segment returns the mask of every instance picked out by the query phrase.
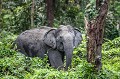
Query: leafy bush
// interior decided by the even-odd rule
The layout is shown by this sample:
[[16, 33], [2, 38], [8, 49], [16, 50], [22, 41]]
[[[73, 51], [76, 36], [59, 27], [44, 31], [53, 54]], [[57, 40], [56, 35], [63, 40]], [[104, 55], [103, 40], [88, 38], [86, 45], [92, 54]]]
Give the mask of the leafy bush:
[[102, 59], [103, 67], [110, 70], [110, 72], [115, 73], [112, 77], [111, 75], [111, 79], [119, 79], [120, 78], [119, 74], [120, 76], [120, 37], [116, 38], [115, 39], [111, 41], [112, 40], [108, 40], [108, 42], [106, 42], [103, 44], [103, 48], [102, 53], [103, 51], [102, 55], [103, 55]]
[[3, 31], [0, 33], [0, 58], [2, 58], [6, 56], [10, 56], [14, 54], [15, 52], [16, 51], [9, 49], [11, 48], [15, 38], [16, 38], [16, 35], [13, 34], [9, 32]]
[[[102, 61], [103, 63], [103, 67], [101, 71], [97, 73], [93, 70], [93, 65], [89, 64], [86, 60], [86, 44], [85, 35], [83, 35], [83, 41], [81, 45], [77, 48], [74, 51], [72, 65], [72, 67], [67, 71], [62, 70], [58, 71], [58, 70], [51, 67], [47, 64], [48, 60], [47, 62], [48, 57], [46, 56], [43, 61], [40, 58], [36, 57], [30, 58], [32, 57], [27, 57], [20, 53], [12, 49], [11, 48], [14, 41], [16, 37], [17, 36], [13, 34], [5, 31], [4, 31], [0, 33], [0, 70], [0, 75], [1, 79], [119, 79], [120, 77], [120, 66], [119, 60], [120, 62], [119, 46], [118, 42], [119, 40], [119, 38], [114, 39], [112, 42], [114, 48], [110, 47], [111, 48], [109, 50], [108, 48], [109, 46], [106, 44], [110, 42], [105, 42], [103, 45], [104, 48], [102, 48], [106, 50], [103, 50], [103, 57]], [[115, 41], [116, 40], [117, 43], [114, 43]], [[105, 49], [106, 46], [107, 49]], [[118, 46], [118, 47], [115, 46]]]
[[103, 45], [103, 50], [108, 50], [114, 48], [119, 48], [120, 46], [120, 37], [119, 37], [115, 38], [115, 39], [111, 41], [112, 40], [108, 40], [108, 42], [105, 42]]

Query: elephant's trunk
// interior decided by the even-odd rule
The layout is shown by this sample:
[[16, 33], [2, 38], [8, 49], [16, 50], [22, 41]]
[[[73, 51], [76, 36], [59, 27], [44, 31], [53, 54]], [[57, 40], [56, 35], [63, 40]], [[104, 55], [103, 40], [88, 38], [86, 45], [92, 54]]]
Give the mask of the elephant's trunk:
[[71, 64], [73, 51], [73, 43], [72, 42], [68, 44], [65, 44], [64, 42], [64, 49], [66, 57], [66, 65], [65, 67], [66, 71]]

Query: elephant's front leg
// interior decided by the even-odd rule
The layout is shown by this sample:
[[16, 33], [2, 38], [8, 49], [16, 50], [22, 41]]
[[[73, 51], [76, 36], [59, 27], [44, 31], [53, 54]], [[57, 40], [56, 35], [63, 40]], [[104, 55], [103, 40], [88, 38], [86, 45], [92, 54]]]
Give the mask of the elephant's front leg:
[[50, 49], [48, 52], [48, 56], [50, 63], [51, 66], [57, 69], [58, 67], [58, 70], [62, 69], [64, 67], [63, 64], [61, 52], [59, 52], [59, 51], [54, 49]]

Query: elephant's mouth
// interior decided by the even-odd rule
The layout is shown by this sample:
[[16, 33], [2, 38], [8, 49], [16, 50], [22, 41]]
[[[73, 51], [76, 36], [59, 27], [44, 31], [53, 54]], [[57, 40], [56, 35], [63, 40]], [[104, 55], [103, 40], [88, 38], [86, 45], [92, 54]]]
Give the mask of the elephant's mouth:
[[63, 42], [59, 42], [59, 46], [58, 44], [57, 49], [60, 49], [58, 50], [63, 52], [64, 51], [64, 47]]

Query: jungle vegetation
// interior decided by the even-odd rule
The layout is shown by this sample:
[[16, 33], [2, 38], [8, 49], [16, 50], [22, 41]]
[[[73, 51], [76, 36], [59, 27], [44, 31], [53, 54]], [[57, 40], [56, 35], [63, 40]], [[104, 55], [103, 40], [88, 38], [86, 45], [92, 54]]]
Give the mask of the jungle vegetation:
[[[99, 14], [96, 9], [96, 0], [44, 0], [0, 0], [0, 78], [3, 79], [120, 79], [120, 1], [118, 0], [109, 0], [109, 3], [107, 15], [105, 19], [104, 26], [104, 33], [102, 45], [102, 58], [101, 60], [102, 64], [102, 68], [97, 73], [94, 69], [94, 65], [88, 62], [87, 59], [87, 46], [86, 44], [88, 40], [86, 39], [86, 35], [87, 33], [85, 27], [85, 16], [89, 19], [87, 20], [92, 20]], [[46, 26], [57, 27], [62, 24], [65, 25], [69, 24], [71, 26], [79, 28], [82, 33], [83, 39], [82, 43], [78, 47], [74, 49], [72, 63], [72, 67], [68, 69], [68, 71], [61, 70], [59, 71], [49, 66], [47, 58], [49, 58], [46, 56], [43, 61], [40, 58], [36, 57], [27, 57], [22, 54], [16, 50], [13, 46], [13, 44], [18, 35], [22, 32], [29, 29], [34, 28], [35, 28], [46, 25]], [[51, 6], [49, 7], [45, 6], [47, 5]], [[106, 1], [104, 0], [98, 0], [101, 1]], [[52, 10], [50, 10], [51, 8], [52, 6]]]

